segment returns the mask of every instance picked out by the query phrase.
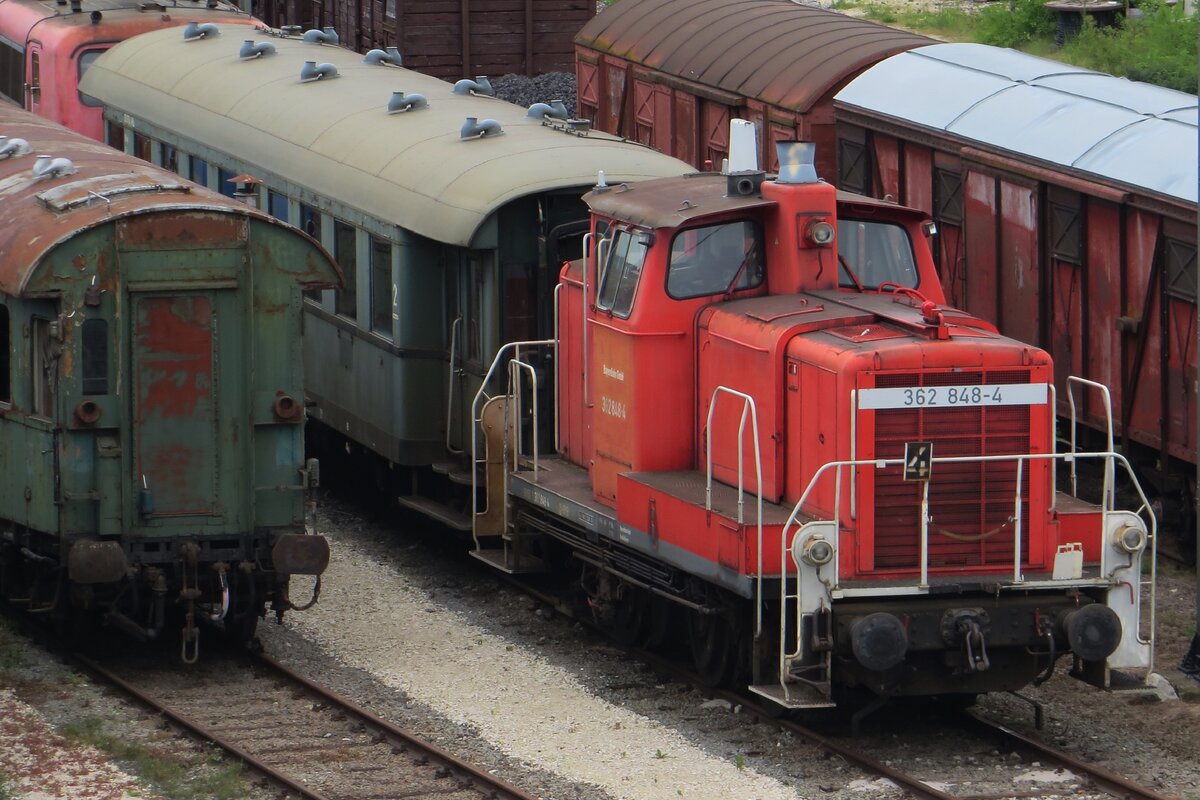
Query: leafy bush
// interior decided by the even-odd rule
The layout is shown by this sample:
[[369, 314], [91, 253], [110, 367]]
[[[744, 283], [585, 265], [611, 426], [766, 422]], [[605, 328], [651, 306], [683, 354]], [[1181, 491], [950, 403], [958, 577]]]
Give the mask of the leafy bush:
[[1045, 7], [1044, 0], [1010, 0], [1006, 3], [994, 3], [984, 8], [978, 15], [974, 38], [977, 42], [1002, 47], [1018, 48], [1035, 40], [1054, 36], [1057, 21], [1054, 13]]
[[1098, 28], [1088, 20], [1080, 34], [1065, 45], [1060, 54], [1062, 59], [1084, 67], [1136, 80], [1153, 83], [1193, 94], [1197, 91], [1198, 39], [1200, 35], [1200, 17], [1184, 15], [1181, 2], [1173, 8], [1152, 0], [1144, 0], [1140, 6], [1141, 16], [1125, 20], [1116, 27]]

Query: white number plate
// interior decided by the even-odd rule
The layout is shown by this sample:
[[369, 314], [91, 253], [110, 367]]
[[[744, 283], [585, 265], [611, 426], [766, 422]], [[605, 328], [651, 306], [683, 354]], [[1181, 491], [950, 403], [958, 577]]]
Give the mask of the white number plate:
[[1042, 405], [1048, 402], [1048, 384], [1044, 383], [1029, 384], [941, 386], [924, 387], [870, 389], [860, 390], [858, 394], [859, 409], [866, 410], [1025, 405]]

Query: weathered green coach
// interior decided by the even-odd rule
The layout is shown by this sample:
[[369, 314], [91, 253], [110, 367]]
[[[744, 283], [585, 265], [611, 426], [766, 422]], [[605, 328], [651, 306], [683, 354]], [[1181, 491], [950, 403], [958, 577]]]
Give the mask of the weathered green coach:
[[198, 622], [209, 622], [238, 638], [249, 639], [268, 604], [280, 615], [289, 608], [288, 575], [321, 573], [329, 556], [326, 540], [307, 529], [308, 491], [317, 478], [303, 451], [303, 376], [300, 344], [302, 291], [336, 285], [339, 273], [328, 255], [306, 235], [252, 209], [19, 110], [0, 108], [0, 475], [0, 591], [11, 600], [62, 620], [95, 618], [148, 640], [172, 624], [182, 624], [185, 659], [198, 652]]

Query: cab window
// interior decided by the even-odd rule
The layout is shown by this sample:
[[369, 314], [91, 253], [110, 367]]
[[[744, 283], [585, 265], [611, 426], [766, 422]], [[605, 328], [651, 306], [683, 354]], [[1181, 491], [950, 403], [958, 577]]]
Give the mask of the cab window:
[[673, 240], [667, 277], [667, 294], [674, 299], [686, 299], [752, 288], [761, 284], [763, 276], [761, 233], [756, 223], [749, 221], [735, 221], [685, 230], [678, 233]]
[[646, 233], [619, 229], [613, 233], [600, 283], [597, 304], [598, 309], [611, 311], [614, 316], [626, 318], [630, 315], [648, 246], [649, 238]]
[[[78, 59], [78, 78], [80, 82], [87, 71], [98, 58], [101, 55], [107, 50], [104, 49], [83, 50]], [[103, 105], [101, 101], [79, 90], [78, 95], [82, 104], [91, 107], [99, 107]]]
[[886, 283], [894, 283], [907, 288], [916, 288], [919, 282], [911, 241], [906, 230], [902, 226], [890, 223], [841, 219], [838, 223], [837, 244], [840, 267], [839, 283], [842, 288], [875, 289]]

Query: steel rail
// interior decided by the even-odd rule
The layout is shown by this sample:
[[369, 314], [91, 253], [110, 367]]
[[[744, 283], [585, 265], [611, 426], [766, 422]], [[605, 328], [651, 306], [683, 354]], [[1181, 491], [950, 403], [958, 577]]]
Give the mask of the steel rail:
[[[484, 797], [508, 800], [537, 800], [537, 798], [470, 764], [433, 744], [407, 732], [342, 695], [317, 683], [285, 666], [265, 653], [256, 653], [254, 660], [333, 707], [380, 731], [395, 744], [402, 745], [439, 762], [447, 769], [456, 772]], [[83, 666], [174, 724], [200, 738], [215, 744], [276, 785], [307, 800], [327, 800], [327, 796], [266, 764], [248, 751], [147, 694], [92, 659], [76, 654], [74, 658]]]
[[510, 798], [514, 800], [539, 800], [536, 796], [528, 794], [497, 777], [481, 770], [427, 741], [416, 737], [347, 698], [297, 673], [264, 653], [257, 653], [257, 659], [283, 675], [333, 703], [386, 733], [412, 747], [426, 752], [432, 756], [465, 773], [480, 790], [497, 793], [492, 796]]
[[[865, 770], [892, 781], [915, 797], [933, 800], [961, 800], [957, 796], [937, 789], [909, 775], [871, 758], [867, 755], [834, 742], [811, 729], [789, 720], [782, 719], [745, 695], [730, 690], [706, 688], [699, 678], [676, 662], [640, 648], [624, 647], [627, 653], [658, 669], [702, 689], [706, 694], [741, 706], [761, 720], [781, 728], [830, 754], [837, 755]], [[591, 620], [574, 615], [557, 598], [531, 587], [510, 575], [500, 575], [501, 579], [568, 617], [602, 634], [603, 630]]]
[[[839, 756], [861, 768], [890, 780], [915, 797], [933, 800], [997, 800], [1001, 797], [1043, 797], [1041, 792], [1023, 794], [1009, 792], [1002, 795], [958, 795], [941, 791], [908, 774], [880, 762], [863, 753], [838, 743], [805, 726], [779, 716], [749, 696], [732, 690], [705, 687], [698, 677], [676, 662], [649, 651], [634, 647], [624, 647], [626, 652], [658, 670], [667, 673], [695, 686], [714, 698], [737, 704], [763, 722], [777, 726], [827, 753]], [[986, 730], [989, 735], [1000, 735], [1016, 744], [1091, 780], [1098, 788], [1116, 797], [1131, 800], [1179, 800], [1134, 783], [1104, 767], [1087, 763], [998, 723], [967, 712], [964, 716]], [[604, 630], [591, 620], [574, 614], [557, 598], [524, 583], [514, 576], [501, 574], [500, 578], [562, 614], [602, 634]]]
[[1084, 775], [1100, 788], [1116, 797], [1127, 798], [1134, 800], [1174, 800], [1171, 796], [1159, 793], [1131, 781], [1123, 776], [1104, 767], [1086, 762], [993, 720], [968, 712], [967, 717], [990, 734], [999, 736], [1003, 739], [1026, 749], [1075, 773]]
[[276, 784], [309, 800], [328, 800], [325, 796], [311, 788], [297, 782], [262, 762], [240, 747], [185, 716], [174, 711], [167, 706], [142, 691], [91, 659], [75, 653], [74, 658], [90, 670], [134, 698], [140, 703], [204, 740], [212, 742]]

